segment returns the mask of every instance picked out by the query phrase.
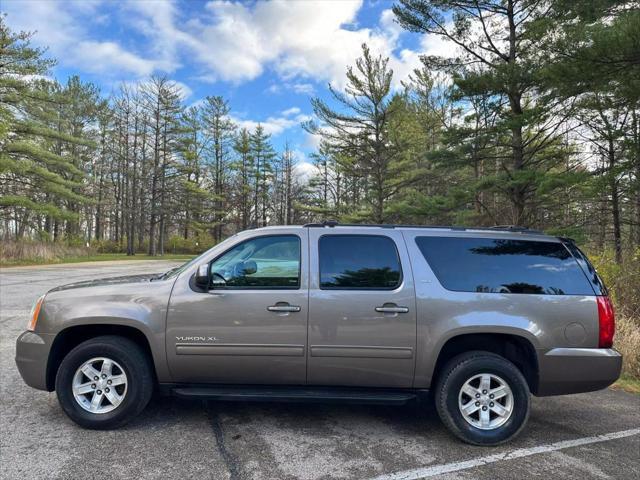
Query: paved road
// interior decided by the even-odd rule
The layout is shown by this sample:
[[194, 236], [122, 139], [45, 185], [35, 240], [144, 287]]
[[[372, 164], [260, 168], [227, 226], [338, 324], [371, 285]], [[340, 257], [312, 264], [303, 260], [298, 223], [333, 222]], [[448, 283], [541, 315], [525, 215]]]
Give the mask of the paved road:
[[70, 422], [60, 410], [55, 395], [30, 389], [23, 384], [14, 365], [14, 340], [25, 327], [32, 302], [52, 286], [99, 276], [111, 276], [167, 270], [173, 262], [140, 262], [2, 269], [0, 279], [0, 478], [13, 479], [141, 478], [248, 479], [364, 479], [379, 476], [385, 480], [431, 476], [452, 479], [556, 478], [561, 479], [640, 478], [640, 396], [609, 390], [588, 394], [534, 400], [528, 428], [517, 440], [505, 446], [491, 449], [467, 446], [450, 437], [432, 410], [424, 406], [394, 407], [339, 405], [221, 403], [155, 398], [139, 419], [119, 431], [101, 432], [82, 430]]

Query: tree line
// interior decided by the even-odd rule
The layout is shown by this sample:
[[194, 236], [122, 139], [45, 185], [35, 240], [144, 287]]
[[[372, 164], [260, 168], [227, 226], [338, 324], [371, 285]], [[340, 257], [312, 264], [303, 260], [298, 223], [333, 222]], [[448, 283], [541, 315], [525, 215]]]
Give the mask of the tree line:
[[69, 241], [93, 243], [128, 253], [164, 254], [169, 238], [183, 239], [194, 248], [207, 246], [238, 230], [275, 223], [290, 224], [308, 221], [311, 217], [294, 204], [302, 199], [304, 188], [295, 172], [294, 153], [288, 148], [276, 153], [270, 137], [259, 124], [253, 131], [240, 128], [231, 121], [229, 103], [220, 96], [208, 96], [196, 105], [185, 107], [178, 84], [165, 77], [153, 77], [136, 85], [123, 84], [114, 95], [104, 100], [96, 86], [73, 75], [64, 85], [44, 77], [53, 63], [43, 58], [43, 51], [30, 47], [30, 33], [12, 33], [3, 18], [1, 64], [2, 115], [0, 180], [2, 224], [0, 228], [4, 238], [35, 238], [46, 241]]
[[448, 57], [422, 56], [422, 64], [398, 88], [387, 58], [376, 55], [364, 44], [361, 57], [346, 72], [346, 88], [329, 87], [328, 100], [312, 98], [314, 118], [303, 127], [322, 141], [311, 157], [316, 170], [310, 178], [300, 175], [290, 147], [277, 151], [261, 125], [250, 131], [233, 124], [227, 99], [213, 95], [186, 107], [177, 84], [166, 77], [153, 77], [104, 98], [96, 86], [72, 76], [64, 85], [45, 77], [54, 63], [30, 45], [30, 33], [12, 32], [3, 17], [0, 35], [0, 234], [5, 238], [92, 243], [128, 253], [162, 254], [175, 245], [200, 250], [241, 229], [272, 224], [298, 224], [329, 218], [350, 222], [481, 225], [522, 225], [572, 237], [600, 249], [612, 247], [619, 262], [640, 245], [640, 9], [637, 3], [606, 0], [575, 2], [567, 0], [399, 0], [392, 9], [404, 29], [445, 39], [452, 49]]

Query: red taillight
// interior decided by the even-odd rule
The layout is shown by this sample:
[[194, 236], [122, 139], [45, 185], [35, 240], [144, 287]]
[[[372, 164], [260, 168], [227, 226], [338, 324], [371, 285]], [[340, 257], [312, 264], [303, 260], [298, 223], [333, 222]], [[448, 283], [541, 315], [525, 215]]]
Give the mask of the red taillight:
[[599, 348], [611, 348], [613, 344], [613, 340], [615, 331], [615, 318], [613, 306], [609, 297], [603, 296], [598, 296], [597, 299], [599, 323]]

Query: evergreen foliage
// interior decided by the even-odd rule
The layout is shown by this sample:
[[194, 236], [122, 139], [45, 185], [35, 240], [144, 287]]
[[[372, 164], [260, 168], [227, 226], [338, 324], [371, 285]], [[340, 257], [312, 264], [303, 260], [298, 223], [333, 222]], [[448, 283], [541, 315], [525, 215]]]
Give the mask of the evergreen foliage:
[[392, 9], [403, 28], [449, 41], [451, 57], [423, 56], [422, 63], [398, 89], [388, 58], [376, 55], [364, 44], [361, 56], [346, 72], [345, 88], [329, 87], [329, 100], [313, 98], [314, 120], [303, 127], [321, 139], [304, 173], [288, 143], [278, 152], [262, 126], [244, 130], [233, 122], [229, 100], [214, 94], [187, 108], [176, 83], [166, 77], [152, 77], [135, 85], [123, 85], [107, 99], [94, 85], [73, 76], [64, 85], [48, 77], [53, 63], [42, 50], [30, 46], [31, 34], [11, 32], [5, 17], [0, 17], [0, 236], [9, 239], [38, 239], [75, 244], [90, 242], [104, 250], [159, 255], [178, 247], [197, 252], [242, 229], [273, 224], [301, 224], [329, 218], [350, 222], [488, 225], [518, 224], [574, 237], [600, 251], [611, 246], [618, 264], [630, 259], [640, 244], [640, 14], [636, 3], [613, 0], [575, 2], [568, 0], [398, 0]]

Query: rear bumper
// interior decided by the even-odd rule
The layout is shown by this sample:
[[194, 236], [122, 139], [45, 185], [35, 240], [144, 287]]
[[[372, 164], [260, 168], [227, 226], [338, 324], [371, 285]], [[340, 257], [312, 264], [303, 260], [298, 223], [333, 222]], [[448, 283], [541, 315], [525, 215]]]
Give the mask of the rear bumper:
[[561, 395], [593, 391], [605, 388], [613, 383], [619, 378], [622, 366], [622, 356], [614, 349], [560, 348], [556, 348], [545, 352], [538, 352], [539, 381], [536, 395], [540, 396]]
[[26, 331], [19, 336], [16, 343], [16, 356], [15, 361], [20, 374], [26, 384], [34, 388], [42, 390], [48, 390], [47, 385], [47, 366], [49, 354], [54, 337], [54, 335], [42, 334]]

